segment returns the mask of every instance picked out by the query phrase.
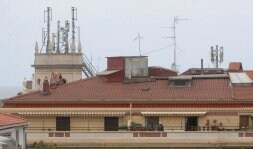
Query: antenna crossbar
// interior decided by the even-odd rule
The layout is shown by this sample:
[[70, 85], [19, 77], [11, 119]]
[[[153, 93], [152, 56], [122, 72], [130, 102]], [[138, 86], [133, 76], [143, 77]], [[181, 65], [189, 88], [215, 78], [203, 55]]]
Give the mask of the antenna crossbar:
[[137, 36], [133, 41], [136, 41], [138, 38], [139, 48], [139, 53], [141, 57], [141, 39], [143, 39], [143, 38], [140, 34], [139, 32]]

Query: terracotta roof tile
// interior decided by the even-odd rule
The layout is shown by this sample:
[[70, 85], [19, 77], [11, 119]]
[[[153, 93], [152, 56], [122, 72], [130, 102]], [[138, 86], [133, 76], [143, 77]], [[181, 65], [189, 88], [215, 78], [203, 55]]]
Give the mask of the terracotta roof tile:
[[237, 99], [253, 100], [253, 87], [251, 86], [234, 86], [233, 89], [234, 98]]
[[245, 71], [249, 77], [253, 80], [253, 70], [248, 70], [246, 71]]
[[157, 80], [152, 82], [134, 83], [125, 84], [121, 82], [115, 82], [107, 83], [103, 77], [92, 77], [94, 78], [85, 79], [63, 85], [56, 89], [51, 89], [51, 94], [46, 96], [41, 94], [40, 92], [36, 92], [19, 96], [13, 97], [8, 101], [32, 101], [30, 102], [39, 101], [102, 101], [100, 100], [107, 101], [147, 101], [151, 100], [164, 101], [186, 101], [194, 99], [195, 100], [208, 100], [206, 101], [221, 99], [231, 99], [231, 91], [229, 85], [229, 78], [219, 78], [215, 79], [211, 78], [201, 79], [192, 79], [192, 87], [169, 87], [169, 80]]
[[10, 125], [23, 123], [27, 123], [27, 120], [17, 116], [4, 113], [0, 113], [0, 126], [5, 126]]
[[239, 72], [243, 70], [242, 63], [240, 62], [233, 62], [229, 63], [228, 73], [229, 72]]

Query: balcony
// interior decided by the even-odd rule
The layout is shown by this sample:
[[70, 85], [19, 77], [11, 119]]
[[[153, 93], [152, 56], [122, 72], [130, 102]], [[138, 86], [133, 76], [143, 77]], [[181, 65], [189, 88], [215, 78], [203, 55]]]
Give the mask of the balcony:
[[32, 144], [41, 140], [45, 142], [52, 142], [56, 143], [58, 147], [74, 147], [72, 146], [81, 147], [131, 147], [204, 147], [229, 147], [240, 146], [248, 147], [253, 146], [253, 141], [252, 143], [253, 135], [253, 131], [195, 131], [114, 131], [116, 132], [109, 131], [105, 132], [101, 131], [84, 132], [64, 131], [33, 131], [31, 132], [27, 132], [27, 136], [28, 144]]

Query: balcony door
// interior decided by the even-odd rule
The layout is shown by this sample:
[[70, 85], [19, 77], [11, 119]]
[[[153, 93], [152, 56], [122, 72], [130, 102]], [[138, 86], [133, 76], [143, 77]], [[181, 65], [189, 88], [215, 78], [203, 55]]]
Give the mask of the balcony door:
[[119, 118], [117, 117], [104, 117], [104, 131], [118, 131], [119, 123]]
[[186, 131], [196, 131], [198, 126], [198, 117], [186, 117], [186, 126], [185, 124], [186, 128]]
[[151, 117], [145, 117], [145, 121], [146, 127], [148, 130], [159, 130], [159, 117], [153, 116], [149, 116]]
[[249, 116], [247, 115], [241, 115], [240, 118], [240, 128], [248, 128], [249, 126]]

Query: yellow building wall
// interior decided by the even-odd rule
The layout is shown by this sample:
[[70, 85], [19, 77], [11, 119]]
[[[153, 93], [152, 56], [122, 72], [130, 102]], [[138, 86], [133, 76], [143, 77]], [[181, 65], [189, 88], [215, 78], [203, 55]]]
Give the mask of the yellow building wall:
[[[208, 120], [209, 120], [210, 126], [214, 125], [218, 126], [220, 122], [222, 123], [225, 129], [238, 129], [239, 127], [239, 116], [206, 116], [204, 117], [199, 117], [199, 123], [198, 121], [199, 126], [205, 126]], [[213, 122], [216, 121], [216, 123]]]
[[28, 129], [29, 130], [33, 131], [42, 130], [55, 130], [56, 128], [56, 119], [52, 117], [48, 118], [38, 117], [40, 118], [30, 117], [32, 118], [27, 118], [29, 122]]
[[132, 122], [140, 124], [143, 126], [145, 126], [145, 117], [141, 116], [132, 116]]
[[[104, 131], [104, 117], [71, 117], [70, 122], [71, 131]], [[216, 125], [219, 125], [220, 122], [222, 122], [225, 129], [238, 129], [239, 127], [239, 116], [200, 116], [198, 119], [198, 124], [202, 129], [206, 124], [207, 120], [209, 120], [210, 127], [214, 124], [214, 120], [216, 120]], [[28, 121], [29, 121], [28, 130], [31, 131], [51, 130], [54, 131], [56, 130], [56, 118], [54, 117], [45, 118], [41, 117], [35, 118], [37, 117], [27, 117]], [[163, 124], [164, 128], [165, 131], [174, 130], [184, 130], [185, 128], [185, 118], [186, 117], [183, 116], [179, 117], [159, 117], [159, 121]], [[132, 122], [140, 124], [145, 127], [145, 117], [143, 116], [132, 116]], [[127, 123], [130, 118], [130, 116], [128, 115], [124, 117], [119, 117], [119, 127], [123, 126], [127, 126]], [[250, 118], [250, 126], [252, 126], [252, 122]]]
[[161, 122], [164, 127], [164, 130], [184, 130], [185, 126], [185, 117], [159, 117], [159, 121]]
[[89, 117], [91, 118], [83, 117], [71, 117], [71, 120], [70, 121], [71, 125], [70, 126], [72, 131], [81, 131], [79, 130], [84, 131], [104, 131], [104, 118], [102, 117]]

